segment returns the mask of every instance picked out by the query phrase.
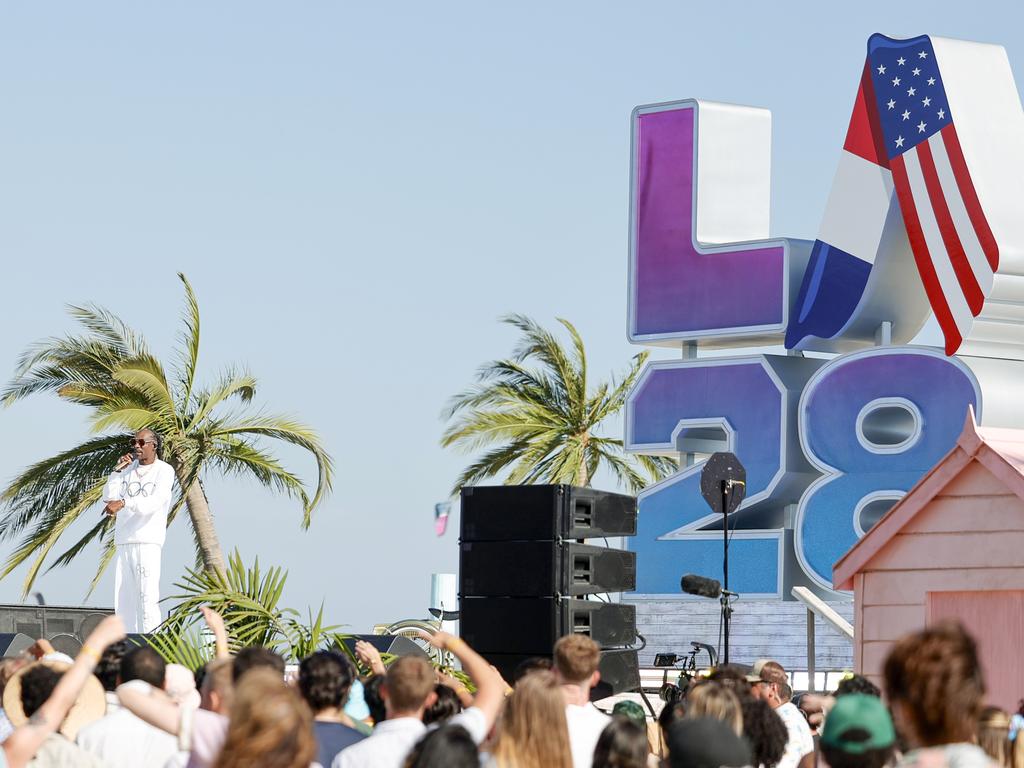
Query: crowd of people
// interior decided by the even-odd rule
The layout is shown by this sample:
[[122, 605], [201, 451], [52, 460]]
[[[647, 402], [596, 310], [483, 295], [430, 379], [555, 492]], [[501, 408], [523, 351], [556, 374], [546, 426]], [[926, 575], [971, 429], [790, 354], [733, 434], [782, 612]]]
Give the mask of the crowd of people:
[[591, 692], [599, 681], [600, 649], [587, 637], [573, 634], [557, 641], [551, 658], [529, 659], [508, 682], [460, 638], [439, 631], [428, 641], [456, 657], [462, 670], [457, 676], [435, 668], [424, 655], [401, 656], [386, 666], [374, 646], [361, 641], [354, 648], [359, 667], [343, 652], [319, 650], [289, 672], [279, 653], [254, 646], [230, 655], [223, 619], [213, 611], [202, 609], [215, 641], [216, 657], [194, 674], [165, 660], [149, 646], [126, 643], [120, 618], [107, 617], [87, 639], [75, 660], [45, 652], [37, 662], [6, 658], [0, 665], [3, 708], [0, 712], [0, 766], [143, 768], [641, 768], [955, 768], [1024, 768], [1024, 715], [985, 706], [985, 686], [975, 643], [959, 624], [940, 624], [901, 639], [891, 650], [884, 667], [883, 691], [865, 677], [849, 675], [831, 695], [798, 694], [780, 663], [762, 659], [751, 669], [725, 665], [688, 681], [655, 719], [633, 700], [620, 700], [608, 714], [591, 704]]

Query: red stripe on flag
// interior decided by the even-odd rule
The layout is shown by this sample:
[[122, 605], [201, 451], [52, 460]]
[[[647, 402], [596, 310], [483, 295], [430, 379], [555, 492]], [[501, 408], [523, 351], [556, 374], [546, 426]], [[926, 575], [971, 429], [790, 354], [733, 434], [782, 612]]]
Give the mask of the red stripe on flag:
[[866, 63], [859, 86], [850, 123], [844, 144], [844, 149], [866, 160], [884, 168], [888, 168], [888, 160], [884, 144], [884, 139], [877, 110], [877, 104], [868, 62]]
[[989, 226], [972, 181], [954, 125], [950, 123], [940, 131], [963, 201], [982, 248], [994, 273], [998, 270], [999, 260], [998, 245]]
[[[928, 195], [948, 256], [972, 314], [976, 316], [981, 312], [985, 298], [965, 252], [951, 216], [935, 166], [928, 142], [923, 140], [914, 150], [917, 154]], [[938, 258], [942, 258], [943, 254], [934, 254]]]
[[960, 346], [962, 339], [946, 300], [930, 257], [910, 187], [902, 154], [890, 159], [890, 165], [904, 223], [923, 285], [931, 306], [945, 337], [945, 353], [952, 356]]

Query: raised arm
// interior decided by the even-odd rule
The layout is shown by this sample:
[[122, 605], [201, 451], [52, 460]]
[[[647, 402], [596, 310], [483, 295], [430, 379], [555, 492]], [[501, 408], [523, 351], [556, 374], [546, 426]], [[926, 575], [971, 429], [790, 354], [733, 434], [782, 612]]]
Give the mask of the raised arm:
[[228, 637], [224, 621], [222, 616], [212, 608], [208, 606], [201, 606], [199, 610], [215, 638], [216, 658], [221, 659], [230, 657], [228, 645]]
[[117, 695], [123, 707], [151, 725], [173, 735], [178, 736], [181, 726], [181, 708], [162, 692], [150, 686], [148, 690], [138, 685], [136, 680], [117, 687]]
[[421, 634], [433, 646], [450, 652], [460, 661], [463, 671], [467, 673], [477, 688], [477, 692], [472, 705], [481, 710], [486, 720], [487, 731], [492, 727], [503, 705], [506, 687], [500, 675], [489, 665], [487, 661], [466, 644], [462, 639], [440, 630], [433, 635]]
[[23, 768], [34, 756], [46, 738], [57, 730], [78, 697], [106, 647], [125, 637], [125, 629], [122, 620], [116, 616], [109, 616], [102, 621], [87, 638], [71, 668], [64, 673], [50, 696], [27, 722], [15, 730], [2, 746], [7, 763], [12, 768]]

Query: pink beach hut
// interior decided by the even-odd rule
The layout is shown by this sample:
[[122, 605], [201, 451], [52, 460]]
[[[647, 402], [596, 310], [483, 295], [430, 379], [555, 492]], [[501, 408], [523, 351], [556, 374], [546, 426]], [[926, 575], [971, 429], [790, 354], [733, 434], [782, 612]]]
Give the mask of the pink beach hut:
[[902, 635], [946, 618], [959, 619], [978, 640], [990, 703], [1015, 711], [1024, 693], [1024, 430], [976, 428], [972, 412], [955, 447], [896, 504], [833, 568], [833, 582], [837, 589], [854, 591], [854, 668], [880, 684], [884, 661], [892, 643]]

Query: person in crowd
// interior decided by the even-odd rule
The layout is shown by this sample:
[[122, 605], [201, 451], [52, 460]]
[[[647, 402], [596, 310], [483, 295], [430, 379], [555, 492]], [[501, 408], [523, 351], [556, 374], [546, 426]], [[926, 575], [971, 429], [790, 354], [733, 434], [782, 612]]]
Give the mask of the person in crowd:
[[232, 689], [232, 667], [230, 658], [219, 658], [208, 662], [205, 666], [205, 670], [199, 690], [200, 696], [200, 708], [207, 711], [224, 715], [229, 714]]
[[596, 745], [593, 760], [593, 768], [647, 768], [650, 754], [646, 729], [627, 716], [613, 716], [610, 723], [602, 732]]
[[365, 736], [353, 727], [351, 722], [344, 714], [344, 708], [355, 674], [354, 667], [348, 659], [339, 653], [331, 651], [319, 651], [300, 662], [298, 678], [298, 689], [312, 711], [314, 719], [313, 725], [318, 747], [318, 763], [328, 768], [337, 754], [342, 750], [362, 740]]
[[833, 698], [837, 698], [844, 695], [854, 693], [858, 693], [881, 697], [881, 691], [878, 686], [862, 675], [856, 674], [848, 674], [841, 680], [833, 694]]
[[822, 756], [830, 768], [885, 768], [893, 763], [896, 743], [896, 734], [890, 715], [879, 697], [865, 693], [845, 693], [839, 697], [825, 720], [820, 740]]
[[740, 700], [743, 726], [743, 735], [750, 746], [752, 753], [752, 768], [775, 768], [783, 757], [789, 737], [788, 729], [768, 702], [748, 696]]
[[[74, 731], [68, 729], [68, 723], [64, 723], [59, 731], [51, 733], [41, 745], [28, 765], [32, 768], [67, 768], [71, 766], [80, 766], [84, 768], [101, 768], [104, 764], [97, 758], [76, 745], [73, 740]], [[20, 701], [25, 716], [32, 722], [33, 717], [54, 691], [63, 673], [64, 665], [57, 662], [37, 662], [26, 668], [20, 675]], [[102, 712], [102, 697], [97, 693], [100, 698], [97, 702], [98, 712]]]
[[785, 670], [778, 662], [767, 660], [759, 660], [754, 666], [752, 673], [748, 678], [754, 697], [764, 700], [771, 706], [787, 728], [788, 736], [785, 752], [778, 764], [779, 768], [813, 768], [815, 761], [815, 750], [813, 738], [808, 722], [801, 711], [791, 702], [792, 692]]
[[689, 689], [686, 696], [685, 717], [692, 718], [709, 717], [723, 721], [738, 735], [743, 735], [743, 723], [741, 707], [739, 700], [733, 691], [721, 684], [713, 681], [704, 681]]
[[[14, 674], [29, 663], [28, 660], [18, 657], [0, 659], [0, 697], [2, 697], [4, 691], [9, 681]], [[14, 727], [2, 706], [0, 706], [0, 743], [4, 742], [14, 731]]]
[[308, 768], [316, 758], [317, 744], [314, 736], [312, 714], [296, 690], [283, 681], [283, 676], [266, 664], [258, 664], [247, 669], [236, 686], [227, 733], [221, 750], [214, 763], [214, 768]]
[[[422, 721], [424, 712], [436, 699], [436, 672], [427, 660], [417, 656], [405, 656], [395, 661], [387, 670], [381, 690], [386, 710], [386, 719], [375, 727], [373, 733], [362, 741], [341, 751], [334, 759], [331, 768], [400, 768], [414, 745], [424, 734], [427, 728]], [[478, 689], [473, 705], [447, 721], [466, 729], [476, 744], [482, 743], [493, 725], [504, 700], [504, 685], [500, 677], [484, 659], [459, 638], [442, 631], [422, 637], [437, 648], [448, 651], [456, 657]]]
[[892, 648], [884, 664], [884, 689], [898, 732], [909, 749], [900, 762], [900, 766], [955, 766], [959, 768], [988, 768], [993, 764], [985, 752], [974, 743], [985, 690], [984, 682], [975, 642], [958, 622], [941, 622], [928, 628], [901, 638]]
[[1011, 718], [1007, 712], [997, 707], [987, 706], [982, 711], [978, 721], [977, 740], [978, 744], [999, 768], [1012, 768], [1012, 749], [1013, 745], [1010, 739]]
[[[163, 768], [171, 757], [178, 752], [177, 738], [147, 723], [126, 709], [119, 707], [80, 730], [76, 740], [78, 745], [98, 758], [110, 768]], [[141, 680], [143, 692], [148, 693], [151, 688], [162, 689], [166, 678], [166, 665], [164, 659], [152, 648], [147, 646], [131, 649], [122, 658], [118, 684], [127, 684]]]
[[105, 691], [107, 715], [120, 708], [120, 703], [115, 692], [121, 675], [121, 663], [130, 646], [126, 640], [111, 645], [104, 650], [93, 674], [99, 679]]
[[117, 692], [122, 705], [147, 722], [177, 737], [179, 748], [190, 753], [188, 764], [190, 768], [207, 768], [214, 764], [226, 739], [229, 728], [229, 714], [233, 708], [233, 690], [245, 676], [257, 669], [269, 669], [283, 680], [285, 666], [283, 658], [272, 650], [255, 646], [242, 649], [233, 659], [228, 654], [227, 635], [222, 616], [205, 606], [201, 611], [214, 636], [217, 658], [226, 660], [231, 673], [232, 693], [220, 699], [221, 710], [180, 708], [161, 692], [151, 690], [145, 691], [125, 685], [119, 686]]
[[480, 768], [480, 758], [477, 746], [467, 730], [457, 725], [444, 725], [426, 733], [416, 744], [404, 762], [403, 768]]
[[177, 663], [171, 663], [166, 665], [164, 684], [164, 689], [170, 699], [178, 705], [195, 709], [200, 706], [201, 698], [198, 688], [195, 675], [185, 666]]
[[668, 768], [735, 768], [751, 765], [751, 754], [748, 746], [725, 722], [711, 718], [684, 718], [672, 724], [669, 729], [667, 742], [669, 753]]
[[517, 665], [513, 672], [513, 685], [517, 684], [522, 678], [531, 673], [537, 671], [550, 671], [553, 667], [553, 663], [551, 659], [544, 657], [531, 657], [524, 660]]
[[571, 634], [559, 639], [554, 646], [554, 672], [561, 685], [566, 706], [566, 716], [574, 768], [591, 768], [595, 748], [601, 733], [611, 720], [590, 703], [590, 692], [600, 679], [598, 668], [600, 659], [600, 649], [592, 639], [580, 634]]
[[0, 747], [0, 768], [24, 768], [61, 725], [89, 681], [103, 651], [112, 644], [124, 638], [126, 629], [118, 616], [107, 616], [88, 636], [74, 662], [61, 677], [47, 699], [38, 707], [26, 723], [18, 725]]
[[374, 676], [365, 682], [363, 688], [363, 693], [365, 702], [370, 714], [370, 718], [374, 725], [378, 724], [384, 721], [387, 717], [385, 704], [381, 693], [381, 689], [384, 682], [384, 678], [380, 676]]
[[498, 726], [496, 738], [486, 765], [490, 768], [571, 768], [573, 761], [566, 715], [566, 707], [561, 680], [553, 672], [535, 671], [519, 680], [513, 692], [508, 697]]
[[462, 705], [458, 695], [454, 689], [445, 683], [435, 683], [435, 702], [424, 712], [423, 721], [425, 725], [442, 724], [446, 722], [462, 710]]

